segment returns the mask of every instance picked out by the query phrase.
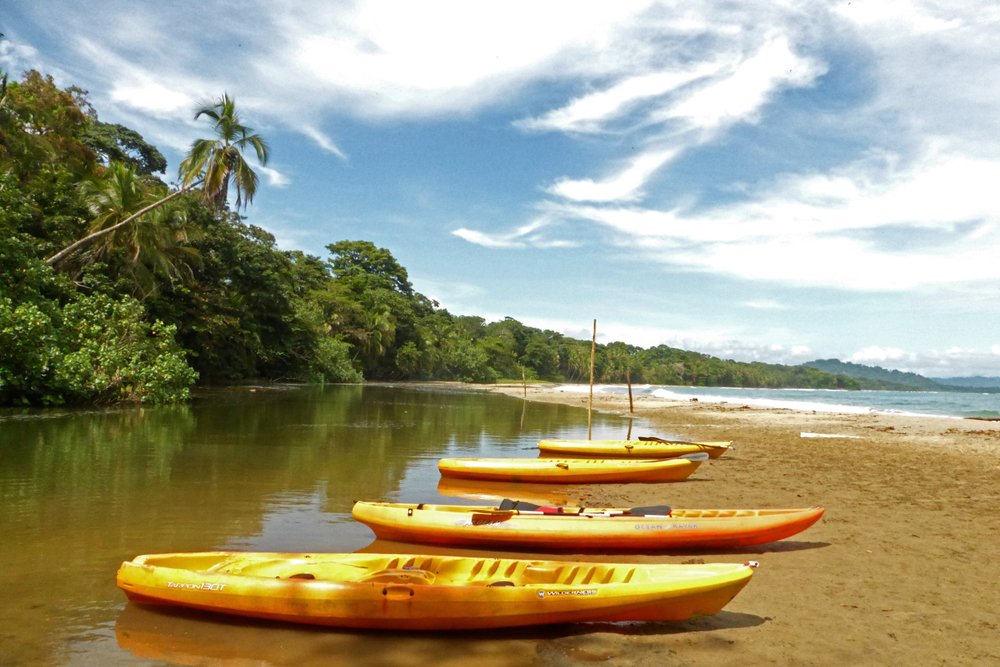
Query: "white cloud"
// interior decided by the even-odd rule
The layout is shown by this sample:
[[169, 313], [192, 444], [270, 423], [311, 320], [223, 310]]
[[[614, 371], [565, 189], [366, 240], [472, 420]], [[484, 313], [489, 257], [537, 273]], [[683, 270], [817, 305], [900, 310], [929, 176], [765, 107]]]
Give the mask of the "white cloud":
[[286, 175], [274, 168], [262, 166], [258, 164], [254, 166], [254, 170], [264, 175], [267, 179], [269, 185], [275, 187], [287, 187], [290, 183], [290, 181]]
[[[650, 129], [673, 121], [682, 121], [680, 126], [663, 130], [642, 153], [627, 160], [624, 168], [601, 180], [561, 178], [547, 189], [548, 193], [571, 201], [614, 202], [636, 201], [644, 195], [643, 189], [652, 176], [684, 152], [704, 143], [718, 132], [733, 124], [754, 121], [774, 94], [786, 87], [809, 86], [824, 69], [811, 59], [796, 56], [785, 37], [768, 40], [754, 53], [725, 68], [714, 62], [704, 63], [678, 73], [669, 70], [628, 79], [604, 91], [574, 101], [568, 106], [549, 113], [541, 119], [522, 121], [521, 126], [531, 129], [560, 129], [571, 132], [595, 131], [605, 123], [615, 120], [640, 101], [647, 102], [653, 110], [646, 113], [646, 118], [636, 129], [647, 135]], [[659, 97], [678, 88], [683, 84], [691, 84], [688, 89], [678, 93], [673, 101]]]
[[668, 70], [629, 76], [607, 88], [572, 100], [565, 106], [548, 112], [539, 117], [521, 120], [514, 124], [524, 129], [543, 131], [547, 130], [574, 133], [598, 133], [606, 131], [606, 122], [617, 120], [636, 106], [662, 97], [693, 81], [712, 74], [718, 67], [709, 63], [680, 71]]
[[795, 286], [819, 286], [866, 291], [898, 291], [924, 286], [1000, 280], [1000, 264], [991, 259], [1000, 253], [1000, 234], [995, 223], [1000, 220], [1000, 201], [993, 197], [991, 183], [1000, 182], [1000, 160], [973, 158], [949, 152], [935, 144], [903, 169], [894, 161], [863, 161], [829, 173], [786, 177], [748, 200], [691, 213], [682, 210], [660, 211], [641, 208], [548, 205], [549, 215], [599, 223], [622, 235], [618, 243], [648, 250], [651, 259], [683, 269], [723, 274], [753, 281], [774, 281]]
[[899, 348], [876, 346], [869, 346], [854, 353], [846, 360], [855, 363], [870, 365], [877, 365], [894, 364], [908, 359], [912, 359], [912, 355]]
[[509, 233], [489, 234], [465, 228], [453, 229], [452, 234], [469, 242], [487, 248], [505, 249], [533, 247], [538, 248], [569, 248], [578, 246], [579, 242], [560, 239], [547, 238], [539, 232], [551, 224], [552, 219], [546, 216], [541, 216]]
[[810, 58], [804, 58], [794, 53], [786, 37], [772, 38], [760, 46], [759, 50], [738, 63], [724, 76], [714, 78], [694, 90], [688, 97], [663, 112], [664, 117], [683, 119], [693, 126], [709, 130], [714, 130], [734, 123], [754, 121], [774, 94], [786, 87], [803, 87], [811, 84], [825, 70]]
[[451, 233], [464, 240], [477, 245], [488, 248], [521, 248], [527, 245], [515, 236], [492, 235], [465, 228], [458, 228]]
[[561, 179], [547, 189], [548, 193], [573, 201], [607, 202], [628, 201], [638, 199], [642, 194], [641, 189], [653, 174], [677, 155], [677, 150], [673, 149], [646, 152], [631, 160], [624, 169], [602, 181], [595, 181], [591, 179]]
[[291, 11], [277, 3], [270, 18], [274, 35], [284, 47], [267, 55], [270, 62], [257, 64], [269, 77], [276, 78], [279, 72], [297, 72], [283, 87], [319, 91], [321, 96], [364, 116], [420, 116], [432, 113], [464, 113], [504, 99], [514, 90], [560, 63], [577, 70], [580, 66], [573, 54], [591, 51], [595, 44], [617, 42], [616, 36], [648, 2], [582, 3], [567, 0], [542, 3], [513, 2], [495, 3], [444, 0], [417, 4], [372, 1], [349, 4], [315, 5], [308, 11]]
[[149, 81], [132, 83], [119, 82], [109, 91], [112, 101], [146, 112], [159, 116], [176, 115], [189, 112], [195, 105], [194, 99], [184, 93], [170, 89], [158, 83]]
[[308, 125], [301, 128], [302, 132], [324, 150], [344, 160], [347, 160], [347, 155], [325, 134], [317, 128]]
[[15, 75], [21, 70], [33, 67], [38, 57], [38, 50], [28, 44], [15, 43], [6, 39], [0, 39], [0, 61], [9, 75]]

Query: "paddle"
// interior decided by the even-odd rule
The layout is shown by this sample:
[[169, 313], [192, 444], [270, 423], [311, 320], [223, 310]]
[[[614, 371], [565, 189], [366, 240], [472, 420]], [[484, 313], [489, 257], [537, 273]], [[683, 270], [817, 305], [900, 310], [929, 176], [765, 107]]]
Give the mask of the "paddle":
[[515, 500], [508, 498], [504, 498], [499, 505], [497, 509], [502, 510], [513, 510], [517, 509], [528, 510], [539, 510], [541, 506], [524, 501]]
[[666, 444], [676, 444], [695, 445], [710, 448], [730, 448], [731, 445], [714, 444], [694, 441], [674, 440], [665, 439], [654, 436], [639, 436], [637, 440], [645, 442], [654, 442]]
[[663, 505], [631, 508], [619, 511], [595, 512], [585, 512], [581, 510], [576, 512], [555, 513], [538, 511], [498, 510], [485, 510], [474, 512], [471, 519], [471, 524], [477, 526], [504, 522], [516, 516], [522, 515], [594, 518], [635, 517], [650, 517], [665, 518], [671, 516], [671, 507]]
[[[517, 515], [552, 516], [578, 516], [588, 518], [600, 517], [645, 516], [668, 517], [671, 513], [671, 506], [665, 505], [636, 507], [617, 511], [597, 512], [585, 512], [584, 508], [576, 507], [565, 508], [560, 506], [544, 507], [530, 503], [508, 499], [504, 499], [496, 509], [483, 509], [474, 512], [472, 516], [472, 525], [480, 525], [503, 522]], [[514, 509], [522, 506], [526, 509]]]
[[479, 510], [473, 513], [472, 520], [473, 525], [479, 525], [504, 521], [516, 515], [527, 514], [535, 515], [550, 514], [562, 514], [562, 508], [554, 507], [545, 507], [524, 501], [520, 501], [504, 498], [496, 509]]

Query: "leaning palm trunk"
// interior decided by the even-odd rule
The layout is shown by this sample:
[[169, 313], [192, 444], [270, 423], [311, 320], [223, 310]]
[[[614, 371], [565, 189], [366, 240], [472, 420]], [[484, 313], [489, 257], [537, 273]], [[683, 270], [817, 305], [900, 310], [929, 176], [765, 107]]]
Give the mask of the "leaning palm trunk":
[[123, 227], [180, 195], [191, 190], [202, 183], [202, 179], [178, 190], [163, 198], [147, 206], [123, 220], [111, 226], [92, 233], [78, 240], [44, 261], [52, 267], [58, 264], [81, 247], [90, 243]]

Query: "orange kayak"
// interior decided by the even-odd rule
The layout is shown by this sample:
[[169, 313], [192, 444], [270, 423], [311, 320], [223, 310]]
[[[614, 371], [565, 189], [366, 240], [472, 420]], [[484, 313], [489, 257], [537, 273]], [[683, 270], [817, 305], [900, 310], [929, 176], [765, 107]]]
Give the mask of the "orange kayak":
[[708, 456], [704, 454], [694, 454], [689, 458], [663, 459], [538, 459], [496, 458], [446, 458], [439, 461], [440, 475], [470, 479], [521, 482], [575, 483], [680, 481], [691, 475]]
[[705, 451], [711, 459], [717, 459], [731, 449], [732, 445], [731, 441], [705, 442], [671, 441], [665, 440], [596, 440], [546, 439], [539, 442], [538, 447], [543, 456], [571, 456], [643, 458], [672, 458]]
[[658, 551], [704, 549], [726, 549], [757, 545], [786, 538], [801, 532], [818, 521], [825, 511], [822, 507], [791, 509], [673, 509], [668, 507], [620, 508], [543, 507], [521, 502], [505, 501], [498, 506], [478, 506], [411, 504], [357, 501], [352, 510], [353, 517], [371, 528], [379, 539], [429, 544], [520, 549], [600, 551]]
[[143, 555], [121, 564], [116, 583], [134, 603], [173, 605], [234, 615], [327, 626], [400, 630], [445, 630], [512, 627], [557, 623], [608, 621], [674, 621], [719, 612], [751, 579], [754, 563], [678, 564], [601, 563], [385, 554], [323, 554], [210, 552]]

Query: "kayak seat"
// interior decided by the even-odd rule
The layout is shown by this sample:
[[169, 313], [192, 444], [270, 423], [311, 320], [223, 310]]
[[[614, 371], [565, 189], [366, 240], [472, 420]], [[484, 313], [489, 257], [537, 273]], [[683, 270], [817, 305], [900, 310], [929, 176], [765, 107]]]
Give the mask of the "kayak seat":
[[504, 498], [498, 507], [499, 510], [511, 510], [538, 511], [541, 507], [538, 505], [522, 501], [520, 501]]
[[494, 581], [485, 585], [488, 587], [511, 587], [517, 585], [513, 582], [508, 580], [500, 580]]
[[631, 508], [625, 512], [625, 516], [639, 516], [662, 515], [669, 516], [671, 513], [671, 507], [666, 505], [660, 506], [648, 506]]

